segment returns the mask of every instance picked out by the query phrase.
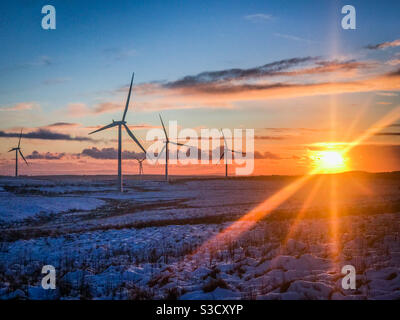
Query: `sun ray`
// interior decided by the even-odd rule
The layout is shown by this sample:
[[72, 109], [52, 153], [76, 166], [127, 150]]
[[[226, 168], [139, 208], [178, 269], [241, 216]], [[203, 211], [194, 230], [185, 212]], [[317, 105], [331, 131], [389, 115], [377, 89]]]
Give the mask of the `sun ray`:
[[[277, 192], [246, 214], [206, 242], [198, 248], [195, 253], [203, 250], [209, 248], [212, 244], [222, 242], [225, 237], [229, 235], [231, 239], [236, 238], [248, 230], [260, 220], [264, 218], [280, 205], [290, 198], [316, 174], [321, 173], [320, 168], [314, 168], [307, 174], [297, 179], [293, 182]], [[379, 120], [370, 128], [356, 139], [348, 144], [342, 153], [344, 154], [348, 153], [353, 148], [363, 142], [400, 118], [400, 106], [396, 107], [396, 108]], [[336, 217], [337, 215], [337, 208], [333, 206], [331, 214]], [[337, 226], [332, 226], [333, 233], [337, 233]]]
[[284, 243], [286, 244], [293, 234], [297, 231], [297, 227], [299, 223], [304, 216], [306, 212], [307, 209], [309, 209], [316, 195], [319, 190], [322, 183], [325, 179], [324, 175], [319, 177], [318, 177], [313, 186], [296, 217], [294, 220], [293, 224], [289, 231], [287, 235]]

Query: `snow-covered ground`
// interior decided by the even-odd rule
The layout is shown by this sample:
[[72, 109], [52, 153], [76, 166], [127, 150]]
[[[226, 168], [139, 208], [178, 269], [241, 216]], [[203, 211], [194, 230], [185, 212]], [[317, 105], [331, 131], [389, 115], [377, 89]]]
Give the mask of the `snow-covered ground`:
[[[113, 179], [93, 177], [0, 178], [0, 298], [57, 299], [334, 299], [400, 299], [400, 183], [396, 174], [376, 175], [348, 174], [336, 177], [338, 189], [333, 200], [330, 177], [326, 177], [311, 202], [307, 200], [313, 189], [316, 178], [267, 216], [248, 228], [246, 222], [235, 224], [237, 232], [223, 232], [227, 227], [288, 184], [293, 182], [293, 178], [179, 180], [169, 183], [148, 180], [126, 179], [124, 194], [116, 193]], [[53, 265], [56, 269], [56, 290], [44, 290], [41, 286], [41, 270], [44, 265]], [[357, 289], [343, 290], [341, 268], [350, 264], [357, 270]]]

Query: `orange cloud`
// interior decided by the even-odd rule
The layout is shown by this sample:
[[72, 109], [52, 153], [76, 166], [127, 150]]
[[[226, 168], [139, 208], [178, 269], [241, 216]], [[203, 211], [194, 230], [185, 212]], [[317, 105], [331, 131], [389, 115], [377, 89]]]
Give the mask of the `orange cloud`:
[[0, 111], [18, 111], [27, 110], [31, 110], [39, 106], [36, 103], [32, 102], [21, 102], [23, 103], [18, 103], [12, 106], [8, 107], [0, 107]]

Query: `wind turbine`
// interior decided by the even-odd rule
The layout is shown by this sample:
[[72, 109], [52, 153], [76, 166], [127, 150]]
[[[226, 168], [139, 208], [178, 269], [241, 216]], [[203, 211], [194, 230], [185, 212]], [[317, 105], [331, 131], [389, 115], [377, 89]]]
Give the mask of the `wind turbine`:
[[170, 143], [179, 146], [185, 146], [190, 148], [191, 147], [184, 144], [171, 141], [170, 141], [164, 125], [161, 115], [159, 113], [159, 115], [162, 125], [165, 134], [166, 140], [164, 141], [164, 145], [158, 155], [157, 161], [164, 150], [166, 151], [165, 156], [165, 180], [168, 181], [168, 146]]
[[15, 177], [18, 177], [18, 155], [19, 153], [27, 165], [29, 165], [22, 153], [21, 150], [20, 146], [22, 135], [22, 128], [21, 131], [19, 138], [18, 146], [8, 151], [10, 152], [15, 151], [16, 155], [15, 162]]
[[230, 150], [228, 147], [224, 134], [222, 129], [220, 129], [221, 132], [223, 136], [224, 144], [224, 149], [222, 154], [219, 160], [220, 162], [225, 155], [225, 177], [228, 177], [228, 155], [227, 155], [230, 151], [233, 155], [233, 153], [237, 153], [241, 154], [241, 152], [238, 152], [234, 150]]
[[122, 175], [122, 142], [121, 138], [122, 132], [122, 127], [124, 127], [127, 133], [142, 150], [146, 155], [146, 151], [131, 131], [127, 125], [125, 120], [129, 105], [129, 104], [134, 76], [133, 72], [131, 80], [130, 87], [124, 111], [123, 116], [121, 121], [114, 121], [110, 124], [88, 134], [91, 134], [107, 129], [118, 126], [118, 187], [120, 192], [124, 191], [123, 190]]
[[139, 175], [142, 176], [143, 172], [143, 161], [147, 158], [139, 159], [135, 158], [136, 161], [137, 159], [139, 166]]

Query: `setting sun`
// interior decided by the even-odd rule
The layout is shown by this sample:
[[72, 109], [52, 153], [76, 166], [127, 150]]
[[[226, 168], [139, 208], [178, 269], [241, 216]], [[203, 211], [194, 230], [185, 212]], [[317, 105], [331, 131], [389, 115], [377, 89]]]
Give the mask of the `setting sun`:
[[342, 153], [338, 151], [332, 151], [319, 151], [315, 152], [311, 157], [316, 167], [323, 172], [337, 172], [342, 171], [346, 169], [346, 160]]

